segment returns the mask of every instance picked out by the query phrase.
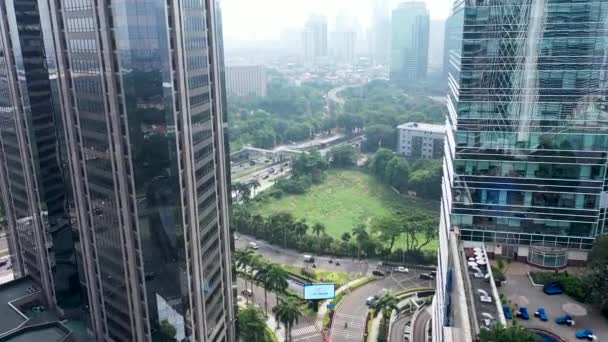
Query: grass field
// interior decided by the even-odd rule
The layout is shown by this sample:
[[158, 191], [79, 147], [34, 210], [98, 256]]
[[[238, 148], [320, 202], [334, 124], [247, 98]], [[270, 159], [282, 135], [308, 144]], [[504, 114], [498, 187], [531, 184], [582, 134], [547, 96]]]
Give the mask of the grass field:
[[[329, 170], [323, 184], [313, 186], [306, 194], [285, 196], [279, 200], [271, 199], [257, 206], [256, 210], [263, 215], [268, 215], [279, 212], [290, 212], [298, 219], [305, 218], [309, 225], [319, 222], [325, 224], [327, 234], [335, 238], [340, 238], [344, 232], [350, 232], [354, 226], [360, 223], [367, 223], [371, 218], [386, 215], [397, 209], [411, 209], [424, 210], [435, 215], [439, 215], [438, 205], [419, 199], [411, 199], [400, 196], [371, 176], [362, 172], [349, 170]], [[426, 249], [437, 249], [437, 244], [430, 244]], [[399, 247], [398, 242], [395, 247]]]

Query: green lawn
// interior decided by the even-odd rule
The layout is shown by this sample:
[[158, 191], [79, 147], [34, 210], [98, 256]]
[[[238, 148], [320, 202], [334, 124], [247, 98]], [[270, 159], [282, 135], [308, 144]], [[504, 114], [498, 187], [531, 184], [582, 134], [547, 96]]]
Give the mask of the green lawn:
[[[371, 176], [360, 171], [346, 170], [329, 170], [322, 184], [313, 186], [306, 194], [286, 196], [278, 200], [270, 199], [256, 207], [258, 212], [264, 215], [268, 215], [279, 212], [290, 212], [298, 219], [305, 218], [309, 225], [320, 222], [326, 226], [327, 234], [335, 238], [340, 238], [344, 232], [350, 232], [355, 225], [368, 222], [372, 218], [389, 214], [392, 210], [414, 208], [428, 211], [438, 216], [439, 212], [436, 204], [431, 204], [421, 199], [410, 199], [400, 196]], [[432, 243], [426, 249], [436, 249], [438, 245]], [[395, 248], [399, 247], [397, 242]]]

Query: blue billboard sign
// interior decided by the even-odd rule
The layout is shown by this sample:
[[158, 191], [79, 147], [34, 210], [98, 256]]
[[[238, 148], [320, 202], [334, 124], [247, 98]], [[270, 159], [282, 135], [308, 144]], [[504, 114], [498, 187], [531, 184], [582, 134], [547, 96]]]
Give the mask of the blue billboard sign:
[[320, 284], [304, 284], [304, 300], [310, 300], [331, 299], [335, 298], [335, 284], [324, 283]]

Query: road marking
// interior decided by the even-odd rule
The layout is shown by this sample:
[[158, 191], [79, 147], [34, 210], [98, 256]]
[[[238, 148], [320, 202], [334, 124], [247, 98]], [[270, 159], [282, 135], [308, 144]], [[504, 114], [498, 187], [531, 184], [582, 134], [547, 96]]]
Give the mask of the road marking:
[[307, 335], [313, 333], [318, 333], [318, 332], [315, 326], [313, 325], [305, 327], [304, 327], [292, 330], [292, 335], [294, 336], [298, 336]]

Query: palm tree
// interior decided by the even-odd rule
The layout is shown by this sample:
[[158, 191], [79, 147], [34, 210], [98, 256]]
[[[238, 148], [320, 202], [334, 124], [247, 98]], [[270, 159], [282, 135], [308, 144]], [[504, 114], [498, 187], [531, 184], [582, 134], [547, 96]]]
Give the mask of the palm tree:
[[266, 318], [259, 308], [252, 305], [247, 305], [246, 308], [239, 310], [238, 316], [238, 320], [240, 335], [246, 341], [260, 342], [264, 341], [266, 330]]
[[267, 283], [268, 290], [275, 291], [276, 296], [276, 300], [278, 303], [278, 296], [279, 292], [283, 292], [289, 287], [288, 280], [288, 274], [280, 265], [276, 264], [271, 264], [265, 267]]
[[249, 275], [252, 294], [252, 301], [253, 303], [254, 295], [254, 284], [255, 274], [266, 267], [267, 263], [259, 254], [253, 254], [249, 262]]
[[[245, 284], [245, 289], [248, 290], [248, 277], [247, 270], [250, 265], [252, 259], [255, 255], [254, 250], [248, 247], [244, 249], [237, 249], [234, 254], [235, 262], [237, 268], [243, 269]], [[248, 296], [246, 296], [246, 303], [248, 303]]]
[[256, 194], [256, 190], [262, 185], [260, 183], [256, 178], [249, 183], [249, 187], [253, 190], [253, 195], [255, 198]]
[[387, 325], [393, 310], [399, 312], [398, 304], [399, 300], [390, 292], [387, 292], [375, 302], [370, 306], [374, 311], [374, 319], [381, 311], [383, 315], [382, 322], [384, 327], [389, 327]]
[[369, 235], [367, 232], [365, 225], [361, 224], [359, 224], [353, 228], [352, 233], [353, 236], [356, 236], [357, 246], [357, 258], [360, 259], [360, 255], [361, 245], [366, 241], [369, 239]]
[[321, 223], [318, 222], [314, 224], [312, 228], [313, 233], [315, 233], [317, 237], [318, 245], [318, 252], [320, 252], [320, 235], [326, 231], [326, 227]]
[[259, 283], [262, 287], [264, 290], [264, 311], [266, 315], [268, 314], [267, 293], [269, 289], [271, 289], [270, 279], [268, 276], [269, 265], [267, 263], [264, 267], [257, 272], [254, 279], [259, 282]]
[[285, 325], [285, 341], [293, 341], [291, 333], [294, 324], [297, 324], [301, 315], [301, 313], [296, 303], [291, 299], [282, 299], [275, 309], [275, 319]]

